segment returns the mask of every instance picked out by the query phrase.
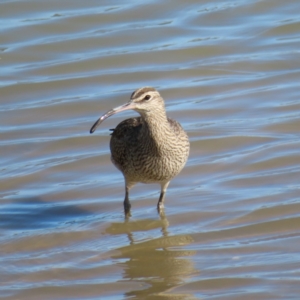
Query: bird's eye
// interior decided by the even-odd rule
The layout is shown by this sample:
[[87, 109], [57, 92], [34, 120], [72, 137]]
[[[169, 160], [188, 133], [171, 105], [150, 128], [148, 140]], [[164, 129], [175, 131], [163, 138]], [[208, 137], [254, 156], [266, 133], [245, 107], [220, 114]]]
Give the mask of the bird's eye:
[[146, 95], [144, 98], [144, 100], [148, 100], [152, 97], [150, 95]]

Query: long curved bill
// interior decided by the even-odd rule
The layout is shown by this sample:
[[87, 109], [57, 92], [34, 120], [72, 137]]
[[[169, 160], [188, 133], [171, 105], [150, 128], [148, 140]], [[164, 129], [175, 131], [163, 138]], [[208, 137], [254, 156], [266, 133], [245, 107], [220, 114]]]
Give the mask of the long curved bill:
[[133, 109], [135, 108], [135, 104], [131, 102], [129, 102], [125, 104], [118, 107], [114, 108], [111, 110], [107, 112], [98, 119], [91, 128], [90, 131], [91, 134], [95, 131], [98, 126], [106, 119], [111, 116], [117, 113], [127, 110]]

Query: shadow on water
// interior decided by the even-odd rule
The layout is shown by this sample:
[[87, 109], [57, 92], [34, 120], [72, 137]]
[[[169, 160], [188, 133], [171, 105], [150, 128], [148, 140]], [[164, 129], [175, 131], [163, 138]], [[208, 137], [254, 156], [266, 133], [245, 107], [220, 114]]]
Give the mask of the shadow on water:
[[[197, 272], [192, 261], [189, 257], [195, 255], [195, 251], [184, 250], [180, 249], [183, 246], [191, 244], [193, 241], [192, 237], [188, 235], [169, 236], [168, 227], [169, 223], [165, 216], [161, 216], [161, 220], [152, 220], [146, 219], [134, 221], [125, 220], [125, 223], [113, 223], [106, 229], [106, 233], [112, 235], [127, 235], [128, 241], [128, 245], [117, 249], [119, 254], [110, 256], [114, 260], [118, 260], [123, 269], [123, 280], [128, 281], [134, 281], [140, 283], [141, 289], [137, 290], [133, 290], [124, 294], [131, 299], [170, 299], [170, 295], [174, 299], [194, 299], [193, 295], [183, 294], [172, 294], [172, 289], [185, 282], [187, 278], [194, 276]], [[151, 235], [147, 241], [139, 236], [147, 234]], [[153, 234], [157, 236], [157, 229], [159, 229], [158, 237], [153, 238]]]
[[0, 228], [5, 229], [18, 230], [23, 229], [32, 230], [56, 226], [58, 222], [73, 220], [79, 217], [87, 216], [92, 213], [73, 205], [57, 204], [57, 202], [53, 203], [44, 201], [42, 199], [35, 197], [23, 199], [12, 199], [11, 202], [3, 205], [0, 212]]

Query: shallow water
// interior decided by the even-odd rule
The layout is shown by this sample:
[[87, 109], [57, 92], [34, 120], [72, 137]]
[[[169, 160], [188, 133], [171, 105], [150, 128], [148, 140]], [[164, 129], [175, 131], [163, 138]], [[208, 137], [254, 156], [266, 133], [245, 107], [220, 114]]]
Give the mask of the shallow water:
[[[299, 299], [300, 289], [300, 153], [300, 91], [300, 30], [299, 5], [297, 1], [171, 1], [133, 1], [129, 4], [119, 1], [28, 1], [1, 1], [0, 6], [1, 41], [0, 46], [0, 143], [1, 147], [0, 168], [0, 298], [11, 299]], [[125, 112], [107, 119], [92, 136], [88, 130], [102, 113], [127, 101], [133, 90], [143, 86], [155, 86], [165, 99], [168, 116], [178, 120], [188, 133], [191, 143], [191, 153], [186, 167], [171, 183], [167, 191], [165, 217], [159, 217], [155, 210], [160, 188], [156, 185], [138, 185], [131, 191], [132, 217], [125, 221], [123, 211], [124, 185], [122, 175], [110, 162], [109, 143], [109, 130], [126, 117], [135, 116], [136, 112]]]

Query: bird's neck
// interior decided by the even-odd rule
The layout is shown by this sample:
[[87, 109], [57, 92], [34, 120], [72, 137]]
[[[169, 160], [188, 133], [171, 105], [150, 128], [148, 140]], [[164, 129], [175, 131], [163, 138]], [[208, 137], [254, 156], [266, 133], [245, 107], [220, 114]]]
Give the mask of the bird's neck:
[[159, 151], [166, 147], [168, 143], [168, 137], [172, 134], [174, 134], [171, 128], [166, 115], [165, 111], [161, 111], [151, 114], [147, 114], [142, 116], [143, 123], [144, 123], [142, 131], [143, 136], [149, 141], [150, 140], [153, 145]]

